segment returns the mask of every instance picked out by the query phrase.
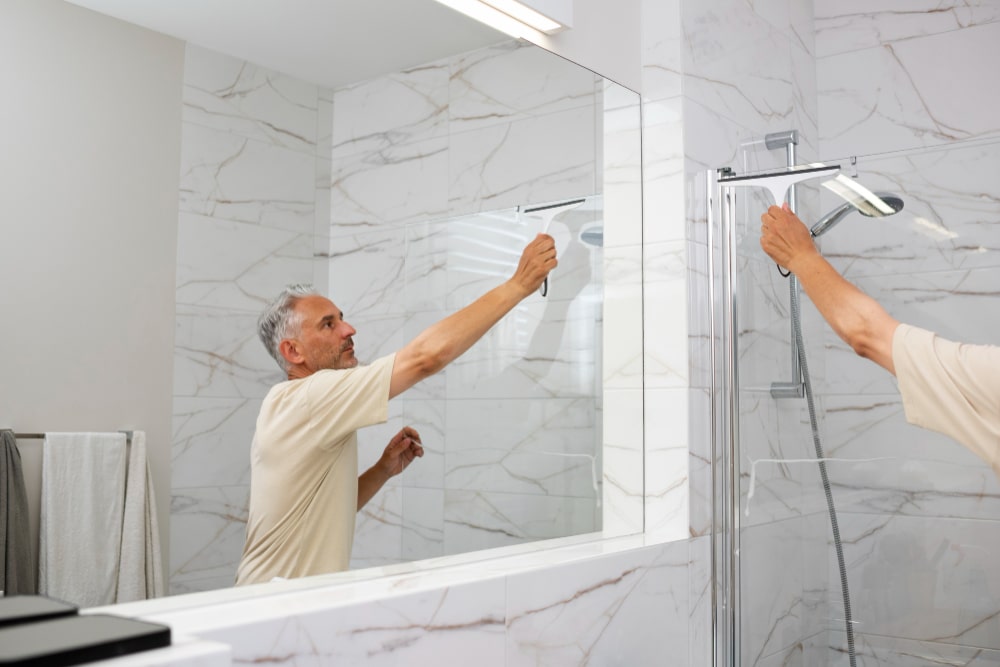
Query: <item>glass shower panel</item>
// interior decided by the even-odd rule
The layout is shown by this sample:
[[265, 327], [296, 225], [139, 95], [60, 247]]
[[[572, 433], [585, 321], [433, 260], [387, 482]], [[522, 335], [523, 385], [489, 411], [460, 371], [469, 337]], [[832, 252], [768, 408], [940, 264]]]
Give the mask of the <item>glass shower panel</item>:
[[[1000, 544], [1000, 483], [987, 465], [951, 439], [907, 424], [893, 375], [858, 356], [831, 331], [803, 294], [800, 319], [817, 419], [817, 433], [824, 451], [840, 535], [858, 665], [1000, 665], [1000, 570], [995, 563]], [[759, 216], [770, 199], [749, 191], [735, 193], [732, 236], [719, 238], [720, 258], [729, 253], [735, 275], [727, 298], [722, 279], [717, 280], [718, 307], [728, 298], [734, 305], [732, 327], [721, 328], [720, 366], [728, 348], [734, 367], [719, 403], [718, 417], [735, 440], [732, 486], [717, 488], [718, 513], [728, 506], [735, 533], [716, 553], [719, 573], [727, 560], [732, 569], [730, 600], [732, 623], [727, 629], [720, 614], [720, 632], [728, 633], [718, 663], [748, 665], [850, 665], [841, 577], [805, 399], [772, 399], [767, 386], [789, 374], [790, 310], [787, 282], [759, 248]], [[899, 320], [963, 342], [998, 344], [1000, 259], [995, 241], [1000, 229], [1000, 140], [856, 158], [856, 169], [844, 164], [844, 171], [871, 190], [895, 193], [905, 202], [902, 212], [879, 220], [852, 213], [816, 242], [821, 252], [839, 270]], [[843, 201], [814, 187], [805, 187], [800, 215], [809, 224]]]
[[408, 225], [406, 229], [405, 290], [413, 333], [466, 305], [513, 274], [525, 244], [543, 230], [555, 237], [560, 265], [551, 273], [546, 291], [527, 298], [466, 353], [418, 391], [404, 397], [404, 410], [422, 405], [439, 412], [444, 425], [438, 474], [405, 482], [425, 492], [436, 490], [440, 499], [440, 556], [601, 530], [601, 339], [603, 296], [602, 253], [602, 198], [594, 195], [550, 216], [538, 216], [521, 207]]

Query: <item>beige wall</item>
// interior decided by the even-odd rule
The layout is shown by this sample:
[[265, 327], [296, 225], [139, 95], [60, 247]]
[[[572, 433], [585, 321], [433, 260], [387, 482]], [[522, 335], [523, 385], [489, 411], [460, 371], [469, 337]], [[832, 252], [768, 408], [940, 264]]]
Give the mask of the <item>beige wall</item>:
[[[0, 290], [3, 316], [0, 339], [0, 426], [24, 432], [138, 429], [147, 431], [165, 555], [169, 524], [172, 368], [183, 42], [54, 0], [4, 0], [0, 5], [0, 71], [2, 147], [0, 154]], [[21, 441], [27, 459], [33, 459], [39, 441]]]

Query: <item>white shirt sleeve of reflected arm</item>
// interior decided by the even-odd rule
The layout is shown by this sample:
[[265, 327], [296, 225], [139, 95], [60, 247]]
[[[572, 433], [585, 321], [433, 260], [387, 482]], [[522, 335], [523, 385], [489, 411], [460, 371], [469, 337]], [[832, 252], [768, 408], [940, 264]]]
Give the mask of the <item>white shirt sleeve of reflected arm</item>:
[[992, 466], [995, 473], [1000, 477], [1000, 347], [957, 343], [942, 338], [929, 331], [901, 324], [894, 333], [892, 351], [893, 361], [907, 421], [911, 423], [946, 435], [958, 441]]

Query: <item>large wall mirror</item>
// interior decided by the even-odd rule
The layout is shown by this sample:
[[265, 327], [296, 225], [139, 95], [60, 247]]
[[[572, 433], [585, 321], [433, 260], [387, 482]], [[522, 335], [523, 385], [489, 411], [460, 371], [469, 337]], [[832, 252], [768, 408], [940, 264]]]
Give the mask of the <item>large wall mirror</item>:
[[[394, 351], [424, 328], [510, 276], [524, 244], [541, 230], [554, 235], [561, 258], [545, 293], [528, 298], [458, 362], [390, 403], [389, 423], [359, 433], [360, 466], [370, 465], [401, 425], [413, 425], [422, 433], [426, 455], [385, 487], [359, 515], [351, 568], [374, 575], [418, 561], [447, 564], [448, 557], [548, 545], [558, 538], [593, 539], [642, 531], [642, 507], [642, 409], [640, 112], [637, 94], [539, 47], [494, 32], [430, 0], [336, 0], [339, 15], [359, 23], [335, 27], [337, 35], [352, 35], [354, 72], [338, 60], [333, 83], [319, 62], [288, 72], [262, 47], [256, 61], [250, 33], [229, 48], [211, 38], [206, 18], [185, 22], [136, 7], [148, 3], [78, 0], [78, 5], [185, 40], [177, 245], [169, 525], [168, 592], [173, 595], [231, 587], [243, 545], [250, 478], [249, 449], [260, 401], [281, 374], [256, 338], [255, 323], [262, 306], [288, 283], [312, 283], [330, 295], [356, 329], [355, 348], [363, 362]], [[270, 24], [277, 43], [316, 3], [277, 3], [295, 22]], [[186, 2], [194, 12], [213, 5], [251, 10], [243, 3]], [[392, 20], [394, 7], [405, 6], [407, 30]], [[235, 33], [261, 21], [230, 25]]]

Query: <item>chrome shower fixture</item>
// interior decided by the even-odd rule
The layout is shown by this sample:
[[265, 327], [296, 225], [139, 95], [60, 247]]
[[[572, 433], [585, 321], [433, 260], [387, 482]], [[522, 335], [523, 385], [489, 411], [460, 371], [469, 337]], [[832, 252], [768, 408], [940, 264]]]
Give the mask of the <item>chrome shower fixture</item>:
[[867, 199], [861, 200], [850, 200], [824, 215], [811, 227], [810, 232], [813, 237], [818, 237], [828, 231], [850, 213], [856, 211], [868, 217], [886, 217], [897, 213], [904, 208], [904, 203], [901, 197], [895, 194], [886, 192], [876, 192], [877, 201]]

